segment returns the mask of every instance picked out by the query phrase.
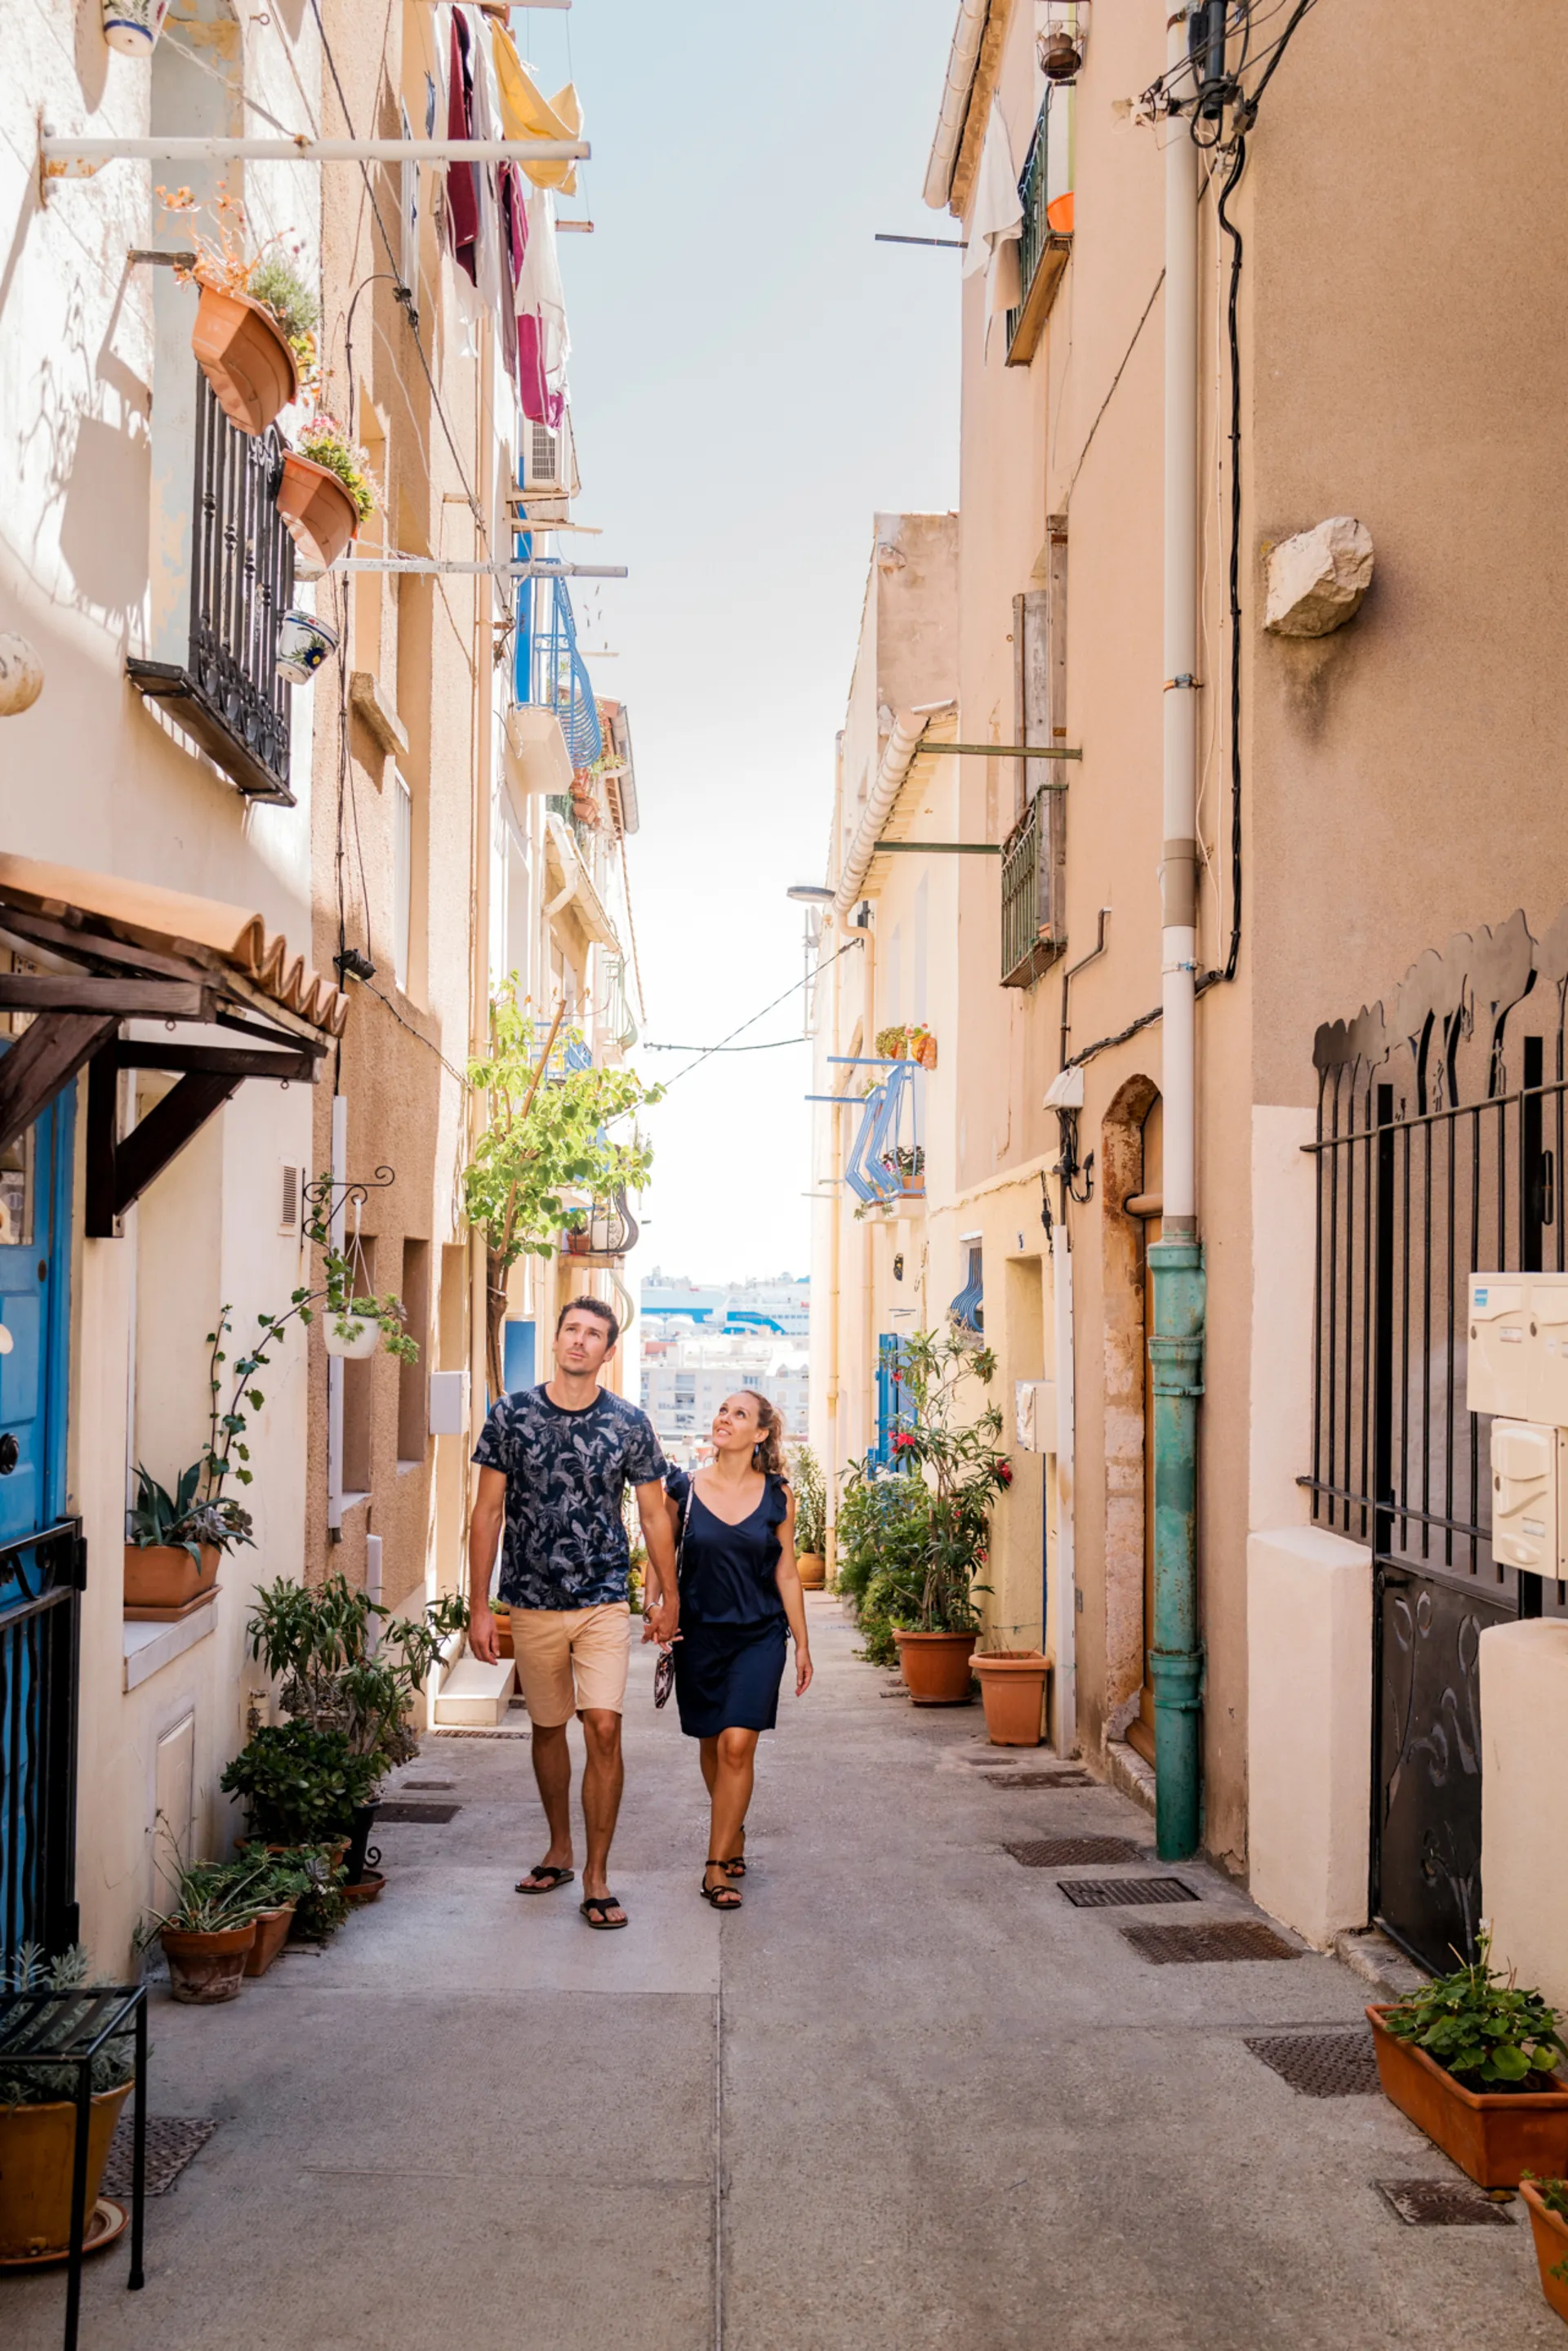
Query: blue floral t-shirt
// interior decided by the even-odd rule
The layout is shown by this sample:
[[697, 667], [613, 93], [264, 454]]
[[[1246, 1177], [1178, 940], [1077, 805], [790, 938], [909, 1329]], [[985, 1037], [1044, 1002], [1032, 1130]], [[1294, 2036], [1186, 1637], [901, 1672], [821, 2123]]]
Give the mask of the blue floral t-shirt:
[[503, 1470], [508, 1482], [498, 1597], [513, 1607], [573, 1610], [628, 1600], [629, 1552], [622, 1510], [624, 1488], [663, 1479], [669, 1469], [655, 1432], [645, 1413], [604, 1388], [589, 1406], [573, 1412], [555, 1405], [542, 1385], [502, 1396], [492, 1408], [472, 1458], [478, 1467]]

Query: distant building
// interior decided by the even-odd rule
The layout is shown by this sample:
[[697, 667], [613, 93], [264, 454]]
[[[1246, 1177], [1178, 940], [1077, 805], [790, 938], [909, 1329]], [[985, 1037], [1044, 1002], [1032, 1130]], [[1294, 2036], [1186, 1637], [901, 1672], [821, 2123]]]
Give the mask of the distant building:
[[791, 1441], [805, 1441], [808, 1426], [809, 1375], [806, 1343], [809, 1322], [809, 1284], [788, 1277], [729, 1286], [707, 1286], [665, 1276], [657, 1269], [641, 1285], [641, 1401], [670, 1457], [687, 1464], [706, 1441], [718, 1406], [739, 1388], [753, 1387], [777, 1406]]
[[645, 1326], [666, 1323], [714, 1335], [754, 1331], [805, 1340], [809, 1330], [809, 1281], [788, 1274], [732, 1285], [701, 1285], [683, 1277], [668, 1277], [658, 1267], [641, 1284], [641, 1311]]

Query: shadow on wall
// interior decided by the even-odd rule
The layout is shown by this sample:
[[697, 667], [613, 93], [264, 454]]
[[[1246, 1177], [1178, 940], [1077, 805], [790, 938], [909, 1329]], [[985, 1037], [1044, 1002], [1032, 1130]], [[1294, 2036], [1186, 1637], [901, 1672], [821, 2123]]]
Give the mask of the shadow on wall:
[[82, 416], [78, 424], [60, 527], [60, 548], [81, 601], [119, 618], [140, 608], [147, 590], [149, 573], [147, 519], [151, 496], [151, 442], [140, 418], [126, 430], [92, 416]]
[[74, 20], [74, 64], [78, 85], [89, 111], [96, 111], [102, 99], [108, 78], [109, 52], [102, 32], [102, 0], [78, 0]]

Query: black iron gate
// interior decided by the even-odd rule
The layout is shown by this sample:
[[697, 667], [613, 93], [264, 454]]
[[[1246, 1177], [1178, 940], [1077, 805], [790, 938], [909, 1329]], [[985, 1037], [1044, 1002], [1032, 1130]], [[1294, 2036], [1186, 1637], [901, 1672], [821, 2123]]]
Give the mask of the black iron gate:
[[1375, 1568], [1371, 1911], [1416, 1956], [1438, 1967], [1471, 1951], [1481, 1909], [1479, 1639], [1484, 1628], [1519, 1614], [1568, 1614], [1566, 1587], [1499, 1565], [1490, 1552], [1490, 1421], [1466, 1408], [1468, 1275], [1474, 1270], [1564, 1270], [1564, 1223], [1558, 1198], [1564, 1140], [1564, 997], [1568, 990], [1568, 909], [1538, 943], [1520, 913], [1495, 930], [1459, 935], [1413, 966], [1386, 1013], [1380, 1004], [1318, 1030], [1317, 1221], [1313, 1491], [1314, 1520], [1370, 1546]]
[[57, 1952], [77, 1938], [77, 1908], [74, 1891], [76, 1735], [79, 1593], [84, 1581], [85, 1552], [79, 1519], [71, 1519], [0, 1549], [0, 1955], [31, 1942]]

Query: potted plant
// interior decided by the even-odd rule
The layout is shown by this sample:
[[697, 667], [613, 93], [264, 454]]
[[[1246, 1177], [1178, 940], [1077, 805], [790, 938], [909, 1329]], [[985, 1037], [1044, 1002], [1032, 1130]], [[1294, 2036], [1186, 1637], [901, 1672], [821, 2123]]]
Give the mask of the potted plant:
[[899, 1661], [894, 1635], [893, 1614], [913, 1614], [922, 1588], [930, 1517], [930, 1492], [924, 1480], [899, 1470], [851, 1464], [841, 1488], [837, 1510], [835, 1588], [854, 1613], [863, 1644], [858, 1654], [874, 1666], [895, 1667]]
[[244, 1800], [251, 1838], [282, 1852], [300, 1846], [347, 1847], [356, 1812], [368, 1802], [381, 1775], [381, 1766], [371, 1757], [355, 1754], [342, 1729], [322, 1729], [297, 1719], [259, 1728], [221, 1776], [220, 1788]]
[[[315, 331], [320, 305], [276, 237], [254, 256], [247, 251], [244, 206], [220, 186], [211, 208], [219, 227], [216, 240], [191, 229], [195, 259], [176, 270], [176, 277], [201, 288], [192, 348], [225, 415], [244, 433], [260, 435], [298, 397], [303, 381], [313, 374], [316, 363]], [[165, 212], [192, 219], [207, 209], [186, 186], [173, 192], [157, 189]]]
[[652, 1150], [636, 1131], [628, 1141], [613, 1140], [613, 1129], [643, 1104], [661, 1100], [661, 1089], [649, 1088], [628, 1069], [569, 1069], [555, 1049], [566, 1014], [558, 1009], [541, 1045], [535, 1019], [514, 973], [491, 1005], [491, 1051], [468, 1064], [470, 1085], [483, 1098], [484, 1127], [462, 1177], [464, 1210], [471, 1224], [484, 1232], [487, 1256], [486, 1371], [492, 1395], [504, 1393], [502, 1339], [509, 1270], [523, 1256], [554, 1257], [570, 1192], [603, 1200], [646, 1188]]
[[916, 1705], [968, 1703], [971, 1698], [971, 1659], [982, 1622], [974, 1597], [990, 1588], [976, 1581], [988, 1557], [990, 1511], [995, 1496], [1010, 1482], [1010, 1468], [994, 1441], [1002, 1431], [1001, 1413], [992, 1403], [970, 1417], [961, 1390], [971, 1378], [987, 1386], [996, 1372], [995, 1354], [954, 1330], [943, 1334], [919, 1332], [902, 1343], [899, 1379], [907, 1405], [891, 1444], [902, 1468], [927, 1487], [929, 1511], [918, 1583], [910, 1576], [888, 1610], [903, 1677]]
[[[78, 2068], [8, 2067], [0, 2055], [0, 2263], [66, 2258], [68, 2247], [77, 2121]], [[93, 1980], [89, 1958], [80, 1944], [47, 1961], [36, 1946], [26, 1945], [14, 1954], [0, 1953], [0, 1993], [84, 1993], [84, 2006], [71, 2005], [50, 2019], [36, 2044], [40, 2054], [67, 2044], [83, 2019], [87, 1988]], [[129, 2031], [107, 2043], [91, 2062], [86, 2208], [90, 2225], [111, 2140], [132, 2081], [135, 2036]]]
[[874, 1041], [875, 1052], [880, 1059], [901, 1060], [908, 1057], [908, 1029], [904, 1025], [898, 1024], [885, 1027], [876, 1033]]
[[1520, 2184], [1529, 2212], [1542, 2289], [1548, 2304], [1563, 2319], [1568, 2322], [1568, 2182], [1561, 2178], [1539, 2178], [1525, 2171]]
[[314, 614], [298, 609], [290, 609], [279, 619], [275, 655], [277, 674], [289, 683], [301, 685], [312, 683], [318, 670], [337, 652], [339, 641], [336, 632]]
[[1568, 2168], [1568, 2088], [1553, 2070], [1568, 2048], [1559, 2033], [1557, 2015], [1537, 1991], [1524, 1991], [1490, 1964], [1490, 1935], [1482, 1922], [1475, 1960], [1432, 1980], [1397, 2004], [1368, 2006], [1384, 2093], [1482, 2188], [1517, 2187], [1526, 2168], [1558, 2177]]
[[810, 1447], [802, 1444], [794, 1450], [792, 1465], [796, 1510], [794, 1533], [796, 1565], [804, 1589], [822, 1589], [826, 1582], [826, 1488], [820, 1465]]
[[130, 1537], [124, 1552], [124, 1614], [130, 1621], [176, 1622], [216, 1598], [219, 1555], [240, 1544], [254, 1545], [251, 1516], [237, 1502], [212, 1493], [207, 1455], [181, 1473], [172, 1496], [139, 1464], [137, 1499], [130, 1513]]
[[177, 1856], [171, 1881], [174, 1899], [171, 1908], [155, 1916], [142, 1930], [143, 1943], [157, 1936], [169, 1964], [172, 1999], [191, 2004], [216, 2004], [237, 1998], [243, 1989], [247, 1958], [255, 1943], [258, 1918], [270, 1905], [270, 1874], [265, 1865], [252, 1858], [227, 1864], [187, 1864]]
[[307, 559], [328, 569], [345, 550], [375, 508], [377, 500], [367, 453], [351, 443], [342, 426], [327, 413], [318, 413], [299, 431], [296, 448], [286, 452], [275, 503], [290, 536]]

